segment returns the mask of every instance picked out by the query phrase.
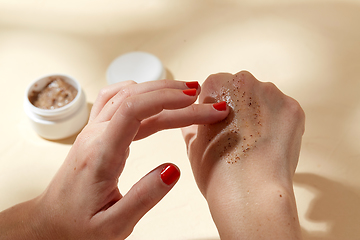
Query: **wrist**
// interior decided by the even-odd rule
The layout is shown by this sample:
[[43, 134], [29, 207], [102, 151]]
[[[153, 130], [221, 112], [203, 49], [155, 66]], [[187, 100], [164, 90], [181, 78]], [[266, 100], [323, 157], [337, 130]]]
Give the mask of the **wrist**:
[[0, 233], [1, 239], [33, 239], [31, 240], [40, 239], [45, 239], [47, 235], [46, 234], [46, 222], [41, 220], [43, 218], [42, 214], [38, 209], [38, 198], [37, 198], [18, 204], [1, 212], [0, 213]]
[[269, 177], [268, 175], [249, 172], [244, 171], [246, 170], [239, 171], [235, 174], [231, 173], [234, 169], [228, 169], [228, 172], [222, 170], [221, 177], [215, 175], [220, 173], [215, 171], [214, 171], [211, 179], [209, 180], [205, 194], [205, 197], [208, 202], [210, 209], [213, 204], [216, 208], [219, 205], [234, 205], [251, 200], [262, 200], [266, 198], [268, 194], [273, 194], [274, 192], [283, 193], [282, 195], [293, 195], [293, 189], [292, 180], [289, 178], [281, 178]]
[[264, 152], [259, 152], [253, 151], [251, 155], [235, 163], [229, 163], [223, 159], [221, 159], [215, 163], [211, 170], [211, 175], [205, 185], [203, 193], [206, 199], [211, 193], [220, 194], [226, 196], [235, 194], [235, 195], [247, 193], [249, 189], [258, 189], [263, 187], [261, 186], [276, 186], [287, 191], [292, 192], [293, 190], [293, 170], [286, 163], [289, 161], [283, 157], [276, 154], [264, 154]]
[[[215, 191], [209, 191], [207, 195], [207, 199], [212, 216], [222, 239], [263, 239], [261, 236], [267, 236], [264, 239], [301, 239], [301, 232], [297, 212], [295, 199], [292, 187], [281, 182], [261, 182], [250, 181], [237, 186], [223, 186], [222, 191], [218, 189], [217, 195]], [[229, 187], [234, 189], [228, 191]]]

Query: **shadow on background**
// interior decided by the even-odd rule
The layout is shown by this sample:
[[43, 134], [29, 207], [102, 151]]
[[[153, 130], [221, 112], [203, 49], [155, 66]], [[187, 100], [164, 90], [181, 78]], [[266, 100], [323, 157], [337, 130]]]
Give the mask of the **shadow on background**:
[[360, 239], [360, 190], [342, 184], [315, 174], [309, 173], [297, 173], [294, 178], [294, 183], [299, 186], [307, 189], [310, 191], [315, 193], [315, 199], [313, 199], [308, 209], [305, 217], [310, 221], [317, 222], [326, 222], [328, 226], [328, 230], [326, 233], [322, 232], [308, 232], [303, 229], [303, 237], [307, 240], [327, 240], [331, 239], [338, 240], [351, 240]]

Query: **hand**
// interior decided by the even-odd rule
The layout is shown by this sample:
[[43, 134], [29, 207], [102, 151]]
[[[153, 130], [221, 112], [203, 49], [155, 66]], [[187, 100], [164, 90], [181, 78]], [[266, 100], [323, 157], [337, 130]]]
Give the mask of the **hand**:
[[296, 239], [301, 237], [292, 185], [292, 179], [297, 165], [302, 137], [304, 130], [304, 112], [296, 101], [280, 92], [272, 83], [263, 83], [257, 80], [249, 72], [240, 72], [234, 75], [223, 73], [210, 76], [203, 85], [199, 99], [200, 103], [214, 103], [225, 100], [231, 108], [229, 115], [225, 120], [215, 124], [193, 126], [183, 129], [183, 133], [188, 149], [188, 153], [194, 175], [200, 190], [208, 202], [213, 217], [222, 239]]
[[11, 239], [15, 239], [23, 237], [27, 239], [124, 239], [131, 233], [133, 228], [143, 215], [159, 202], [174, 185], [180, 174], [179, 169], [174, 164], [165, 164], [158, 167], [145, 176], [129, 190], [127, 194], [123, 196], [118, 188], [118, 180], [129, 153], [129, 147], [132, 141], [144, 138], [160, 130], [188, 126], [192, 124], [208, 124], [222, 120], [228, 115], [229, 109], [218, 111], [210, 104], [193, 105], [201, 90], [197, 82], [188, 83], [177, 81], [163, 80], [140, 84], [136, 84], [132, 81], [109, 86], [102, 90], [92, 109], [88, 125], [83, 130], [77, 138], [64, 163], [44, 193], [31, 201], [21, 204], [5, 211], [0, 214], [0, 234]]

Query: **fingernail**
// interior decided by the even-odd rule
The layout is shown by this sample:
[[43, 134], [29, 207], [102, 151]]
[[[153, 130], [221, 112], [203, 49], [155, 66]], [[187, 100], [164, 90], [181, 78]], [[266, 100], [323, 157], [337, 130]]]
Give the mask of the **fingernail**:
[[176, 168], [173, 164], [169, 164], [165, 166], [161, 172], [161, 178], [164, 183], [168, 185], [170, 185], [176, 181], [180, 176], [180, 172], [177, 167]]
[[199, 87], [199, 83], [196, 81], [191, 81], [193, 82], [188, 82], [184, 83], [188, 86], [187, 87], [192, 89], [195, 88], [193, 89], [198, 89]]
[[190, 96], [195, 96], [197, 92], [197, 89], [185, 89], [187, 90], [183, 90], [183, 93]]
[[225, 101], [224, 101], [217, 103], [213, 104], [213, 106], [216, 110], [221, 111], [225, 111], [227, 109], [227, 105]]

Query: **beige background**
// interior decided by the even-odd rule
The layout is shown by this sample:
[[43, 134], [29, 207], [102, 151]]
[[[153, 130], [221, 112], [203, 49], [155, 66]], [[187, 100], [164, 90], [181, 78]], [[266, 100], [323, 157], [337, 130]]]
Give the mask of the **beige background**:
[[[57, 141], [47, 141], [37, 136], [29, 126], [22, 106], [25, 89], [30, 82], [42, 75], [57, 72], [71, 75], [78, 79], [86, 93], [89, 106], [93, 103], [100, 89], [106, 85], [105, 72], [107, 67], [115, 57], [128, 51], [141, 50], [155, 54], [162, 60], [168, 71], [168, 77], [181, 80], [195, 80], [204, 81], [209, 74], [220, 72], [235, 73], [243, 69], [249, 70], [260, 80], [274, 82], [282, 91], [298, 100], [305, 110], [307, 117], [306, 128], [300, 160], [295, 180], [295, 189], [300, 219], [305, 239], [315, 240], [330, 239], [343, 240], [360, 239], [360, 96], [360, 1], [330, 0], [247, 0], [242, 1], [220, 0], [134, 0], [130, 1], [90, 0], [0, 0], [0, 80], [1, 84], [0, 165], [0, 210], [36, 196], [42, 192], [58, 169], [70, 148], [74, 138]], [[139, 223], [129, 239], [184, 239], [213, 240], [219, 238], [204, 200], [196, 187], [185, 152], [185, 147], [179, 130], [169, 130], [132, 144], [130, 156], [119, 184], [123, 194], [142, 176], [159, 164], [170, 161], [176, 163], [182, 170], [181, 179], [172, 191], [150, 212]]]

